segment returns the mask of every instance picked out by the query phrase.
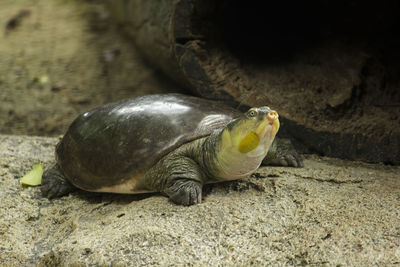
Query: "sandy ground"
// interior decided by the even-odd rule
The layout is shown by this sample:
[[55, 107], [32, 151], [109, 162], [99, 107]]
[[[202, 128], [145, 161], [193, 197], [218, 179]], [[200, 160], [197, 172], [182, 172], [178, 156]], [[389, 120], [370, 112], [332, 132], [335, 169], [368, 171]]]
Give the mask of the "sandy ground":
[[18, 178], [40, 161], [45, 167], [54, 162], [53, 151], [57, 138], [2, 136], [0, 143], [0, 266], [97, 266], [101, 264], [120, 266], [270, 266], [314, 265], [339, 266], [398, 266], [400, 262], [400, 167], [368, 164], [309, 156], [305, 160], [306, 167], [301, 169], [277, 167], [263, 167], [250, 178], [206, 187], [203, 203], [189, 207], [177, 206], [159, 194], [141, 195], [120, 195], [77, 192], [69, 196], [50, 201], [40, 197], [39, 188], [25, 188], [19, 185]]

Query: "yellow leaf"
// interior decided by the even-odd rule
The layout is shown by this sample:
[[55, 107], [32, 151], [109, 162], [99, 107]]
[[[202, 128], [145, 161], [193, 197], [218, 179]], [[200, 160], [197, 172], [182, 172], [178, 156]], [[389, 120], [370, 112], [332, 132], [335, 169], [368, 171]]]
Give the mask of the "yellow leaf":
[[36, 186], [41, 184], [42, 177], [43, 173], [43, 169], [40, 163], [38, 163], [33, 169], [26, 174], [20, 179], [20, 183], [21, 185], [30, 186]]

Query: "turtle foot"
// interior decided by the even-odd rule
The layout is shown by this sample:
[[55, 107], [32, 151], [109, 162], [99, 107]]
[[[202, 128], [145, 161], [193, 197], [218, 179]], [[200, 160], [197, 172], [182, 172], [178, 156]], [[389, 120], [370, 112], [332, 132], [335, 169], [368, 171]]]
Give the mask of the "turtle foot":
[[193, 180], [185, 179], [178, 179], [173, 182], [172, 185], [165, 189], [164, 193], [165, 192], [174, 203], [187, 206], [195, 204], [201, 203], [202, 197], [202, 187], [201, 183]]
[[262, 163], [264, 165], [286, 166], [295, 167], [304, 167], [304, 163], [301, 157], [297, 152], [289, 139], [275, 139], [270, 149], [270, 150], [265, 158]]
[[77, 190], [70, 182], [66, 180], [65, 176], [62, 173], [57, 164], [52, 167], [43, 173], [41, 191], [43, 197], [47, 197], [49, 199], [60, 197], [66, 195], [71, 192]]

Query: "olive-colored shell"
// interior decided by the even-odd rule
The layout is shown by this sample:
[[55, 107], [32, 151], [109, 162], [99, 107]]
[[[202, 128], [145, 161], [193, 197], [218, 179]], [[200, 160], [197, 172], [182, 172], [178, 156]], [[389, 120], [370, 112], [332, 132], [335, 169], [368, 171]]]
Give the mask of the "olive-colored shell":
[[177, 94], [167, 94], [165, 95], [151, 95], [135, 98], [120, 102], [101, 106], [81, 115], [72, 123], [67, 132], [56, 148], [57, 161], [68, 180], [78, 187], [87, 190], [95, 190], [100, 187], [116, 185], [131, 177], [135, 177], [144, 173], [165, 155], [185, 143], [209, 135], [215, 130], [223, 127], [240, 113], [236, 110], [216, 102], [194, 97]]

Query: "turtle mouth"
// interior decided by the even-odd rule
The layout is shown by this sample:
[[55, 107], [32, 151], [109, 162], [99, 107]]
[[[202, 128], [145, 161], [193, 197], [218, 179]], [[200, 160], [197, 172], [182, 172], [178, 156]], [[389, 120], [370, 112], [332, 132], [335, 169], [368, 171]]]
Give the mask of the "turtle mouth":
[[265, 115], [264, 119], [259, 125], [255, 131], [255, 133], [260, 137], [264, 137], [269, 131], [270, 135], [270, 139], [274, 137], [278, 131], [280, 126], [279, 117], [278, 113], [275, 111], [271, 111]]

